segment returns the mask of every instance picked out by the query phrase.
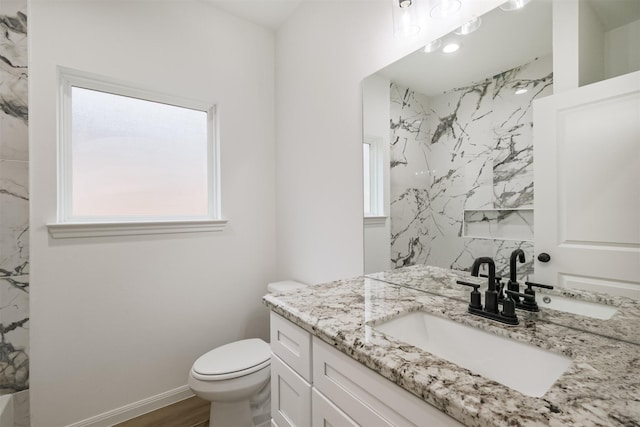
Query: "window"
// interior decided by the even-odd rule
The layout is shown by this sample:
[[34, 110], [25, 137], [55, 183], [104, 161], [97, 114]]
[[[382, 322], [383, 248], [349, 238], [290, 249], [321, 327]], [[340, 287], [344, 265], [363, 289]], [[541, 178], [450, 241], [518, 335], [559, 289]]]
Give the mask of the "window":
[[364, 217], [378, 217], [383, 215], [383, 207], [382, 192], [383, 182], [381, 146], [382, 142], [381, 138], [373, 137], [365, 137], [363, 144], [363, 157], [364, 205]]
[[76, 230], [70, 236], [62, 235], [58, 237], [76, 237], [78, 229], [89, 230], [89, 235], [154, 233], [163, 232], [206, 231], [220, 228], [225, 222], [219, 220], [216, 131], [214, 106], [143, 90], [87, 74], [60, 68], [59, 120], [58, 223], [49, 226], [53, 236], [58, 231]]
[[365, 142], [363, 145], [363, 162], [364, 184], [364, 216], [370, 216], [375, 208], [375, 205], [372, 206], [372, 202], [375, 197], [375, 188], [372, 188], [374, 184], [374, 180], [372, 178], [372, 170], [375, 170], [372, 164], [372, 148], [370, 143]]

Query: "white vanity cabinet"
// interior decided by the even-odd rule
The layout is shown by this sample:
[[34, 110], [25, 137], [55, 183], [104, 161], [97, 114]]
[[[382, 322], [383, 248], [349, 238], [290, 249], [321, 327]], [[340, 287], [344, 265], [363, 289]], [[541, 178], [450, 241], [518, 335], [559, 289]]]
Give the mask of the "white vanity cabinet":
[[311, 334], [271, 311], [270, 320], [270, 337], [272, 354], [271, 363], [271, 408], [272, 424], [281, 427], [302, 427], [311, 425], [311, 374]]
[[277, 427], [336, 426], [415, 426], [419, 425], [462, 426], [459, 422], [354, 360], [272, 311], [271, 316], [271, 346], [272, 350], [271, 377], [271, 405], [272, 425]]

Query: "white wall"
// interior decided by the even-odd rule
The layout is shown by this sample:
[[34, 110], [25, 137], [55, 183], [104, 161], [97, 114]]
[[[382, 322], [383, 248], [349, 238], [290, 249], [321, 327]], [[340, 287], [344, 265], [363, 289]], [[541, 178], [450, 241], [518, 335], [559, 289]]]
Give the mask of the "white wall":
[[625, 25], [611, 30], [605, 33], [604, 38], [605, 63], [604, 65], [606, 78], [611, 78], [635, 71], [640, 70], [640, 19]]
[[585, 1], [571, 0], [553, 0], [554, 94], [639, 70], [640, 66], [640, 21], [635, 21], [613, 29], [605, 28], [589, 3]]
[[605, 32], [602, 24], [589, 3], [583, 0], [579, 5], [579, 85], [582, 86], [603, 80], [605, 75], [605, 65], [604, 61], [605, 55]]
[[389, 195], [390, 191], [389, 169], [390, 159], [389, 155], [390, 149], [390, 121], [391, 117], [390, 106], [391, 97], [390, 92], [390, 80], [377, 75], [372, 75], [362, 81], [363, 136], [366, 141], [369, 137], [377, 142], [377, 153], [380, 158], [376, 159], [380, 169], [377, 178], [382, 192], [378, 205], [383, 209], [377, 214], [388, 217], [382, 222], [376, 221], [364, 224], [364, 274], [387, 270], [391, 268], [390, 215]]
[[[274, 35], [270, 31], [235, 18], [198, 1], [68, 1], [32, 0], [30, 7], [30, 58], [31, 254], [32, 276], [31, 311], [31, 391], [32, 425], [52, 427], [72, 423], [185, 385], [189, 368], [197, 357], [217, 345], [246, 337], [267, 337], [268, 313], [260, 301], [268, 281], [275, 279], [275, 190]], [[225, 232], [215, 233], [58, 240], [49, 238], [45, 224], [56, 220], [56, 68], [57, 64], [116, 78], [184, 97], [213, 102], [219, 106], [222, 174], [222, 212], [230, 221]]]
[[558, 93], [577, 88], [579, 85], [579, 71], [580, 66], [579, 53], [579, 4], [578, 0], [553, 0], [552, 7], [553, 49], [553, 63], [554, 93]]
[[309, 283], [314, 283], [362, 274], [363, 268], [362, 132], [361, 80], [367, 76], [416, 49], [427, 41], [445, 34], [469, 18], [472, 13], [481, 14], [499, 4], [500, 0], [467, 1], [464, 11], [450, 19], [430, 22], [427, 33], [412, 42], [400, 42], [393, 38], [391, 2], [386, 0], [341, 1], [304, 1], [276, 35], [277, 188], [278, 270], [281, 277], [290, 277]]

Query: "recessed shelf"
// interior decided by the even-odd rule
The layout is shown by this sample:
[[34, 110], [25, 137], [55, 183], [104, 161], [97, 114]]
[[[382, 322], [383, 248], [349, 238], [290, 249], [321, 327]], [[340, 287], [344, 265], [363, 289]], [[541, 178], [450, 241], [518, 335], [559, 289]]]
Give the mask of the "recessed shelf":
[[533, 241], [533, 209], [529, 208], [493, 208], [491, 209], [463, 210], [463, 237], [469, 238], [499, 240], [522, 241]]

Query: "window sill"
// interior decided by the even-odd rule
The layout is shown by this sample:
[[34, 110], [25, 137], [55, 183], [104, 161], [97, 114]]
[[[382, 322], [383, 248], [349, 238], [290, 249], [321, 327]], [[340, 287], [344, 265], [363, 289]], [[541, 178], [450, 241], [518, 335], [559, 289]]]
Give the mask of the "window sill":
[[386, 224], [387, 216], [365, 216], [364, 219], [364, 225], [367, 226], [377, 226], [384, 225]]
[[224, 230], [228, 220], [189, 220], [187, 221], [178, 220], [174, 221], [133, 222], [69, 223], [59, 223], [47, 224], [50, 235], [55, 239], [97, 237], [120, 236], [162, 234], [203, 232], [212, 232]]

